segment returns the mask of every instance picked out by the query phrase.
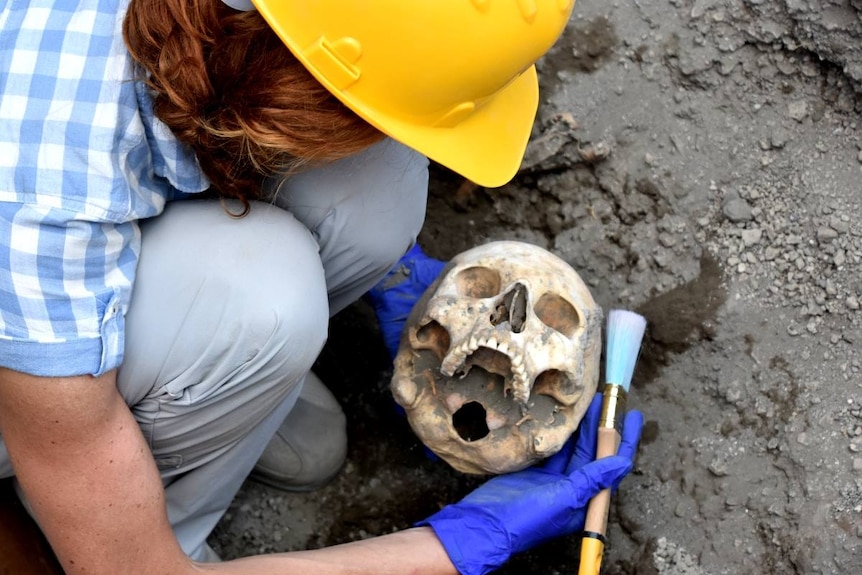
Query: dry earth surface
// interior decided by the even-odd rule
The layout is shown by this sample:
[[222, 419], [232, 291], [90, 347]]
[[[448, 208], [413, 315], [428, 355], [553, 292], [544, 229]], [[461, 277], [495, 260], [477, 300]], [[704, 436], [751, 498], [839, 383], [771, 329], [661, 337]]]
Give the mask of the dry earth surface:
[[[566, 35], [540, 66], [543, 98], [534, 136], [520, 175], [503, 189], [481, 190], [435, 166], [427, 221], [420, 243], [441, 260], [491, 239], [516, 239], [536, 243], [564, 258], [583, 276], [601, 306], [634, 308], [648, 317], [649, 329], [630, 400], [648, 419], [636, 467], [613, 502], [606, 573], [634, 574], [862, 573], [862, 72], [862, 0], [579, 0]], [[387, 387], [391, 373], [370, 309], [359, 303], [337, 317], [317, 371], [345, 404], [352, 442], [347, 465], [335, 483], [313, 494], [287, 494], [248, 482], [210, 540], [223, 557], [325, 546], [399, 530], [465, 494], [480, 482], [429, 459], [393, 406]], [[502, 573], [551, 575], [576, 572], [579, 542], [574, 538], [554, 542], [513, 560]]]

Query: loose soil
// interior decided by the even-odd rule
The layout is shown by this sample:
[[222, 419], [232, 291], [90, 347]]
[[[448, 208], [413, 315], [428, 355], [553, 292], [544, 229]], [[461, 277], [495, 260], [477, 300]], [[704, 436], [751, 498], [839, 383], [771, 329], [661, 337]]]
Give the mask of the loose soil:
[[[435, 165], [422, 246], [441, 260], [488, 240], [513, 239], [535, 243], [564, 258], [582, 275], [601, 306], [633, 308], [648, 317], [649, 328], [629, 404], [643, 411], [647, 421], [636, 467], [613, 501], [606, 574], [862, 573], [862, 223], [862, 3], [857, 0], [633, 0], [626, 2], [580, 1], [564, 38], [539, 65], [543, 96], [532, 142], [520, 174], [510, 185], [494, 190], [479, 188]], [[370, 311], [361, 302], [336, 317], [317, 371], [343, 402], [349, 419], [351, 446], [347, 466], [333, 484], [311, 494], [286, 494], [248, 482], [210, 540], [225, 557], [332, 545], [400, 530], [469, 492], [480, 482], [431, 459], [395, 410], [387, 388], [391, 372]], [[576, 571], [579, 542], [569, 537], [515, 558], [501, 573], [549, 575]]]

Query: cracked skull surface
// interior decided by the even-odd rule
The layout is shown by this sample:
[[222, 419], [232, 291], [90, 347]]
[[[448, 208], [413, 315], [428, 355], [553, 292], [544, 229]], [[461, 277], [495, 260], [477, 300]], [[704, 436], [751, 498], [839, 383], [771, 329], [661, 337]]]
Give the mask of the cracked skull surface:
[[413, 309], [402, 336], [391, 385], [394, 398], [404, 408], [413, 431], [426, 446], [459, 471], [478, 474], [497, 474], [520, 470], [558, 451], [576, 428], [597, 389], [601, 349], [602, 312], [579, 275], [562, 259], [535, 245], [512, 241], [496, 241], [474, 248], [455, 256]]

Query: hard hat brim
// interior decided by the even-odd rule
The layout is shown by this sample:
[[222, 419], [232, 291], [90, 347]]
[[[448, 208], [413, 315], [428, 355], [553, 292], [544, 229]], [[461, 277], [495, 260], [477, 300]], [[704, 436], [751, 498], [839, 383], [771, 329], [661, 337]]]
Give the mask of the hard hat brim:
[[480, 108], [454, 127], [440, 127], [418, 126], [363, 109], [361, 105], [350, 102], [348, 97], [341, 100], [364, 119], [386, 134], [479, 185], [486, 187], [499, 187], [510, 181], [519, 170], [530, 137], [538, 106], [538, 81], [535, 66], [532, 66]]
[[538, 81], [535, 66], [531, 65], [507, 85], [491, 95], [461, 121], [451, 127], [443, 127], [413, 122], [371, 107], [348, 89], [342, 89], [331, 84], [308, 59], [301, 46], [296, 45], [286, 25], [273, 10], [273, 6], [262, 0], [253, 0], [259, 11], [293, 54], [318, 81], [355, 113], [385, 134], [476, 183], [486, 187], [499, 187], [510, 181], [519, 170], [530, 135], [538, 106]]

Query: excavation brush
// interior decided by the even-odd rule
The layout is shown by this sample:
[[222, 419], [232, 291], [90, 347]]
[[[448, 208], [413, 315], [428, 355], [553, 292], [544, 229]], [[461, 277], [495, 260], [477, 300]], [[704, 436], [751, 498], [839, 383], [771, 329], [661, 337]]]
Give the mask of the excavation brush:
[[[615, 455], [619, 446], [627, 396], [646, 326], [645, 318], [633, 312], [622, 310], [613, 310], [608, 314], [606, 351], [605, 358], [605, 381], [601, 417], [599, 423], [596, 458], [600, 458]], [[599, 575], [605, 546], [611, 490], [606, 488], [593, 498], [588, 507], [582, 544], [579, 575]]]

